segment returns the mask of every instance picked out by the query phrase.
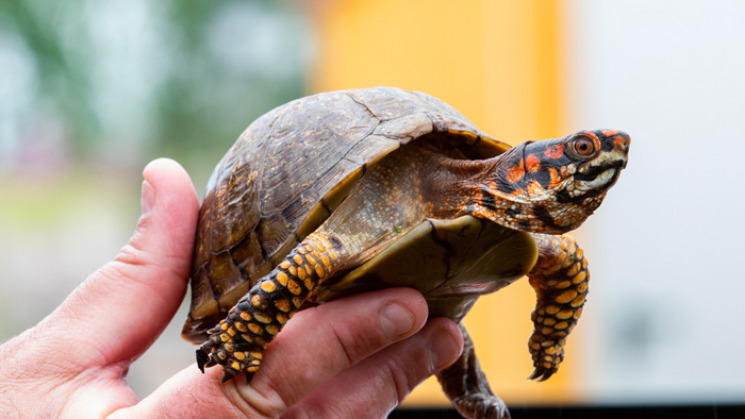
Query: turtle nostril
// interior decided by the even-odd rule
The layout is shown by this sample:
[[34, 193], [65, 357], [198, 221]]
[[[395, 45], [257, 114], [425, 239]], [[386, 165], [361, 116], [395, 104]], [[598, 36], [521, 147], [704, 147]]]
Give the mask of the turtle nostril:
[[628, 153], [630, 145], [630, 136], [627, 134], [623, 132], [619, 132], [616, 137], [615, 136], [614, 142], [617, 148], [620, 148], [624, 153]]

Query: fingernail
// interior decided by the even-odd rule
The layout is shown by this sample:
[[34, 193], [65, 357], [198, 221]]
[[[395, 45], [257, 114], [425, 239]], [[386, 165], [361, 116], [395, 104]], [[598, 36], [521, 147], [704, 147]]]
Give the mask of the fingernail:
[[155, 193], [153, 188], [147, 181], [143, 181], [142, 185], [141, 202], [141, 214], [144, 215], [148, 214], [152, 208], [154, 204], [155, 197]]
[[433, 365], [436, 371], [448, 366], [459, 356], [462, 348], [460, 347], [450, 331], [442, 327], [441, 330], [435, 333], [433, 333], [429, 348]]
[[391, 338], [396, 338], [408, 333], [413, 329], [415, 319], [413, 314], [398, 303], [392, 302], [384, 307], [381, 314], [381, 327], [384, 334]]

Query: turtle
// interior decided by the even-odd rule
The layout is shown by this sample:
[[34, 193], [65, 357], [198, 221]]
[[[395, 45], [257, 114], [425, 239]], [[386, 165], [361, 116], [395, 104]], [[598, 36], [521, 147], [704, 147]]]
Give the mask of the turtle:
[[598, 207], [627, 164], [630, 136], [618, 130], [584, 130], [561, 138], [524, 142], [514, 147], [488, 136], [447, 103], [426, 94], [388, 86], [320, 93], [295, 100], [273, 109], [250, 124], [221, 160], [209, 180], [199, 215], [191, 272], [192, 305], [181, 336], [202, 346], [196, 351], [198, 368], [222, 365], [225, 382], [243, 372], [249, 381], [261, 366], [265, 349], [296, 311], [350, 294], [381, 288], [403, 286], [418, 289], [427, 301], [430, 317], [447, 316], [460, 324], [464, 339], [463, 353], [455, 363], [436, 374], [447, 397], [463, 417], [510, 417], [505, 403], [492, 391], [476, 357], [473, 343], [461, 321], [479, 296], [493, 292], [526, 275], [538, 298], [532, 317], [535, 328], [527, 344], [535, 367], [529, 378], [541, 381], [553, 376], [564, 358], [564, 343], [582, 313], [590, 276], [583, 250], [567, 232], [578, 227]]

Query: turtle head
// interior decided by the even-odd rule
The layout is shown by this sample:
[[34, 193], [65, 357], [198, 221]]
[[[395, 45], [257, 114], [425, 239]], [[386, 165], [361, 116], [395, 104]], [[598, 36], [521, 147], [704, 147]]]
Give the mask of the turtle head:
[[610, 187], [614, 185], [627, 162], [630, 138], [625, 132], [611, 130], [581, 131], [563, 138], [523, 143], [498, 157], [490, 182], [482, 186], [482, 196], [495, 195], [491, 202], [499, 203], [492, 211], [496, 222], [509, 227], [532, 232], [558, 234], [577, 228], [601, 203]]

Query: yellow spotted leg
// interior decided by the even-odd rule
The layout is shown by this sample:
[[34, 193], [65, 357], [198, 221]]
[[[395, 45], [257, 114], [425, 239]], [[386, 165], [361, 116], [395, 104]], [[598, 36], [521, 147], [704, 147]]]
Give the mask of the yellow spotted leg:
[[269, 343], [291, 317], [303, 304], [310, 293], [318, 284], [328, 277], [338, 256], [338, 251], [328, 237], [314, 233], [305, 238], [276, 268], [256, 283], [249, 291], [230, 311], [227, 317], [209, 331], [210, 337], [197, 351], [197, 362], [200, 370], [204, 371], [204, 367], [222, 365], [224, 370], [223, 383], [244, 371], [248, 381], [262, 364], [263, 353]]
[[575, 326], [581, 314], [588, 290], [589, 272], [582, 250], [570, 235], [545, 235], [535, 234], [534, 237], [538, 246], [539, 254], [536, 264], [528, 275], [530, 283], [537, 295], [537, 303], [532, 315], [534, 330], [529, 342], [529, 346], [535, 369], [528, 379], [540, 381], [546, 380], [556, 372], [564, 357], [564, 347], [567, 337]]

